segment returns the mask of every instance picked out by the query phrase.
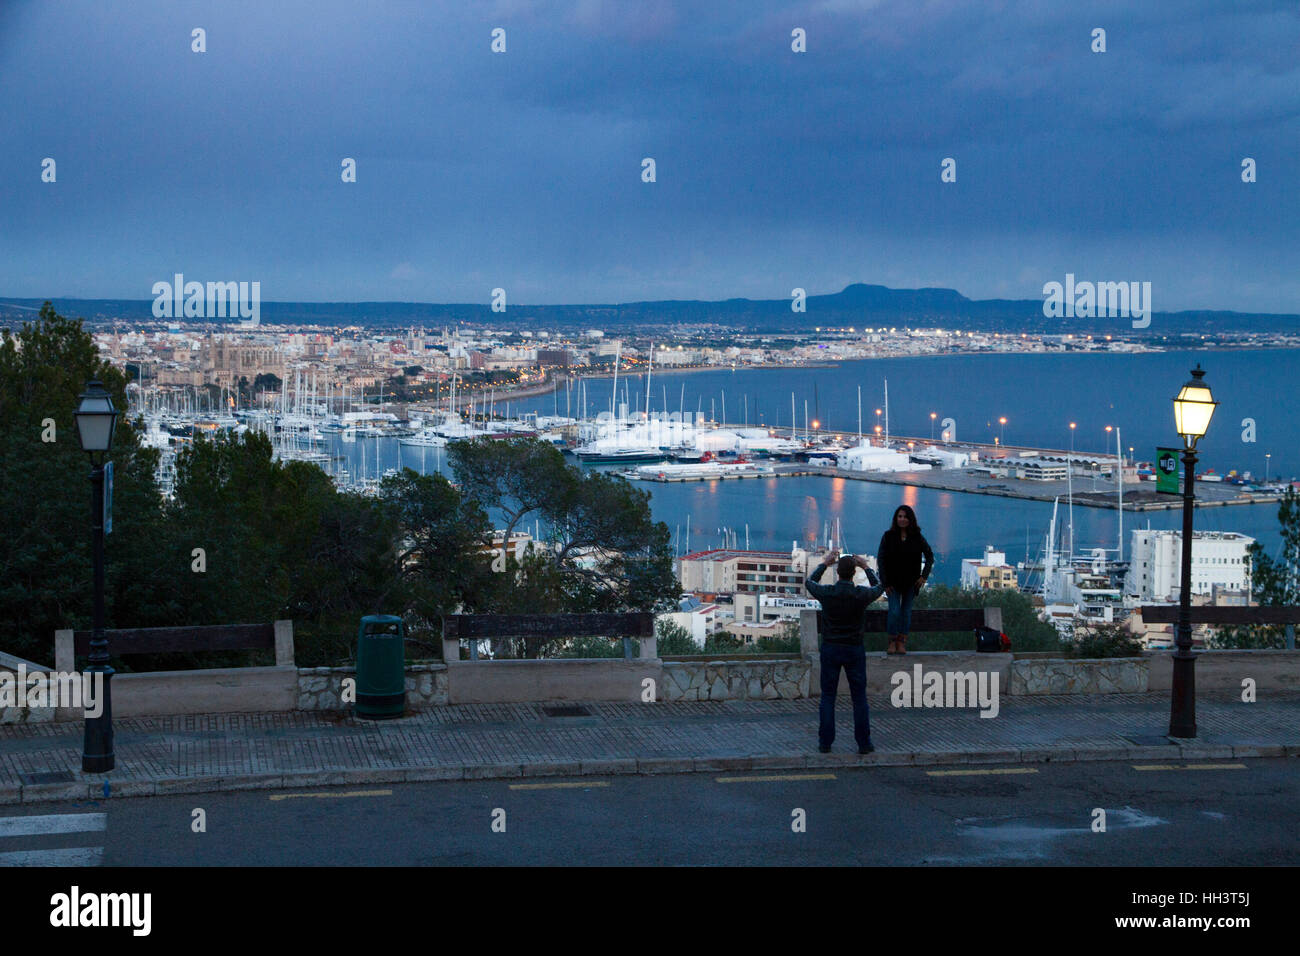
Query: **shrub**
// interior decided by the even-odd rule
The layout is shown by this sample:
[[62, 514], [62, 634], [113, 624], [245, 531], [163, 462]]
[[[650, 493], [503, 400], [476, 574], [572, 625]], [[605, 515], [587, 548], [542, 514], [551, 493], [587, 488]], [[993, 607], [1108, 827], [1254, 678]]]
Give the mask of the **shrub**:
[[1116, 623], [1086, 623], [1080, 622], [1074, 628], [1075, 642], [1066, 649], [1067, 656], [1080, 659], [1115, 658], [1141, 656], [1142, 645], [1124, 625]]
[[701, 653], [700, 648], [695, 642], [685, 628], [671, 620], [664, 618], [656, 622], [657, 649], [660, 656], [669, 655], [689, 655]]

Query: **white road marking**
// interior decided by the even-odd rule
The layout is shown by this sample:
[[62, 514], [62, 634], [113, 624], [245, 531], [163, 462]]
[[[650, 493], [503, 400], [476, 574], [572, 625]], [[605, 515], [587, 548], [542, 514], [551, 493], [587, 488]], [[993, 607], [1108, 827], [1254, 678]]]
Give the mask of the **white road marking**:
[[72, 814], [55, 814], [0, 818], [0, 837], [10, 837], [95, 831], [102, 831], [106, 829], [106, 813], [74, 813]]
[[0, 853], [0, 867], [20, 866], [35, 867], [86, 867], [102, 865], [103, 847], [77, 847], [73, 848], [20, 851]]

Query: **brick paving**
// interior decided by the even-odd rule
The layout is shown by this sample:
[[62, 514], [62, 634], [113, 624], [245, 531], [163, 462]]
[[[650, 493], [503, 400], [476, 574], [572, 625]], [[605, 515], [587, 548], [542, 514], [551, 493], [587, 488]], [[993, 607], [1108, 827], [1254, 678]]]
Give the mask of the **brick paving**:
[[997, 718], [981, 718], [977, 709], [894, 709], [885, 697], [870, 700], [875, 754], [860, 758], [854, 750], [849, 702], [842, 696], [838, 702], [835, 752], [824, 756], [816, 750], [817, 700], [586, 704], [587, 716], [550, 717], [541, 704], [449, 705], [386, 721], [359, 720], [349, 715], [308, 713], [201, 715], [118, 719], [115, 723], [116, 770], [106, 775], [83, 775], [80, 770], [82, 723], [0, 725], [0, 804], [102, 796], [105, 781], [117, 796], [371, 782], [624, 772], [638, 773], [914, 764], [1062, 761], [1089, 759], [1166, 759], [1300, 755], [1300, 692], [1271, 693], [1264, 702], [1245, 704], [1234, 696], [1202, 696], [1198, 701], [1199, 738], [1191, 742], [1167, 739], [1168, 694], [1003, 698]]

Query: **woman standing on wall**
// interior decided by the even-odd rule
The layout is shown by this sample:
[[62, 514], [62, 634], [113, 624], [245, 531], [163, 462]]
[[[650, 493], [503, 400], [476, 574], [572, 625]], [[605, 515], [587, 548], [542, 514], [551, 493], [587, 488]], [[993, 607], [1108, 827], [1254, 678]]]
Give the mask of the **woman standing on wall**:
[[910, 628], [910, 612], [914, 598], [920, 592], [933, 568], [934, 556], [930, 546], [922, 534], [913, 509], [906, 505], [900, 505], [894, 514], [891, 526], [882, 536], [877, 557], [881, 585], [885, 587], [888, 603], [887, 629], [889, 637], [888, 654], [906, 654], [905, 644]]

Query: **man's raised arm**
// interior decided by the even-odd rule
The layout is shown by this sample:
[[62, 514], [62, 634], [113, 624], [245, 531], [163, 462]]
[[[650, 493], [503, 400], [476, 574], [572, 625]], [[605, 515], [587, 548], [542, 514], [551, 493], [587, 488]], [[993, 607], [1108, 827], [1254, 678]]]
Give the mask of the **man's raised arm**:
[[824, 571], [838, 560], [839, 554], [835, 549], [825, 555], [822, 560], [811, 572], [805, 582], [805, 587], [809, 594], [816, 598], [821, 598], [831, 591], [830, 587], [818, 583]]

